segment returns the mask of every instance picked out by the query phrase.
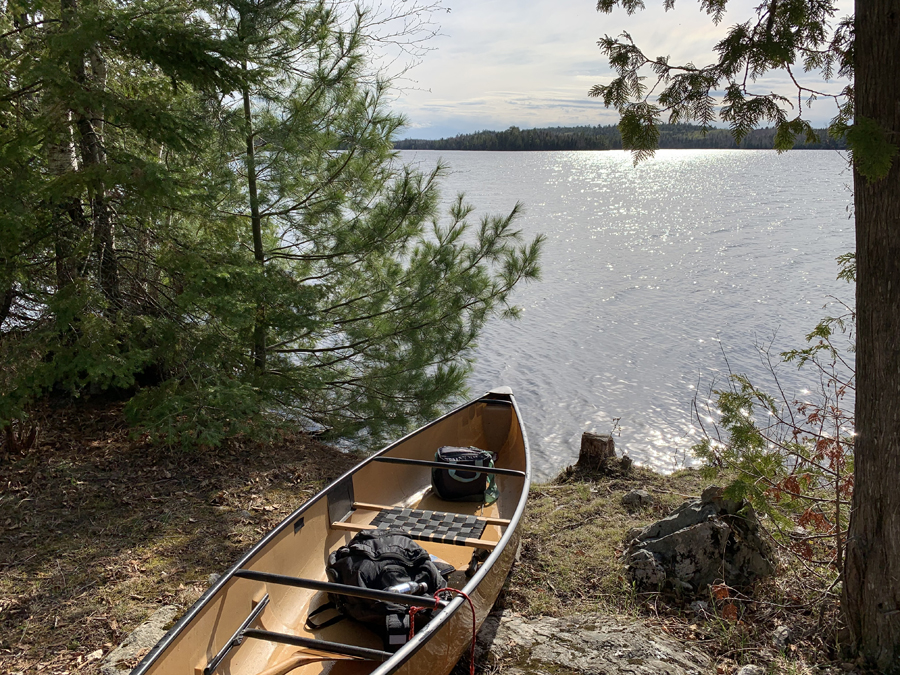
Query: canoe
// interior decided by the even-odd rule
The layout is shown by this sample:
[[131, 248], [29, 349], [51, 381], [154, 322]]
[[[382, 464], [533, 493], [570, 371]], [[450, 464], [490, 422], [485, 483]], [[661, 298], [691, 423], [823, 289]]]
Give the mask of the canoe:
[[[472, 644], [473, 628], [478, 629], [494, 604], [515, 559], [520, 539], [519, 525], [526, 505], [531, 473], [527, 438], [512, 391], [504, 386], [467, 403], [370, 456], [297, 509], [253, 547], [202, 596], [132, 671], [132, 675], [331, 675], [447, 674]], [[432, 596], [415, 596], [364, 590], [327, 581], [325, 569], [329, 553], [347, 544], [355, 534], [406, 509], [436, 513], [445, 521], [447, 513], [476, 517], [483, 529], [474, 536], [410, 530], [414, 539], [431, 554], [465, 571], [477, 550], [483, 560], [471, 576], [456, 573], [457, 586], [472, 602], [457, 593], [445, 594], [438, 603]], [[326, 602], [328, 593], [373, 594], [370, 598], [433, 608], [434, 617], [395, 653], [385, 651], [381, 637], [361, 623], [348, 619], [315, 631], [305, 628], [307, 615]], [[443, 501], [431, 490], [431, 472], [437, 447], [446, 446], [478, 447], [498, 454], [493, 472], [500, 495], [493, 504]]]

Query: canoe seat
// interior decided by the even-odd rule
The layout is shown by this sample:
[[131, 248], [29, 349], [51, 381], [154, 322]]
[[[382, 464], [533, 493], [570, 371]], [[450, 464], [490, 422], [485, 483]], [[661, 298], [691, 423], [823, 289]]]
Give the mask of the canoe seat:
[[396, 507], [378, 507], [374, 505], [354, 504], [357, 508], [379, 511], [370, 524], [361, 524], [346, 522], [333, 522], [331, 528], [353, 531], [359, 531], [380, 528], [401, 531], [412, 539], [480, 548], [493, 549], [498, 542], [480, 539], [487, 524], [500, 524], [501, 519], [483, 518], [473, 515]]
[[393, 508], [379, 511], [371, 523], [379, 528], [405, 531], [414, 539], [461, 545], [466, 539], [479, 539], [487, 524], [484, 520], [472, 515], [403, 508]]

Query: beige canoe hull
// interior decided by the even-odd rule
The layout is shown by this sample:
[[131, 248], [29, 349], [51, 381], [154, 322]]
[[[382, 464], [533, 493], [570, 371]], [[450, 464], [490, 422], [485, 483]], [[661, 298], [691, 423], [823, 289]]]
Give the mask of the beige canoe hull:
[[[528, 443], [515, 400], [508, 391], [496, 391], [459, 408], [394, 443], [354, 468], [289, 516], [250, 551], [197, 602], [136, 668], [133, 675], [202, 675], [262, 600], [268, 599], [250, 627], [295, 637], [381, 652], [382, 640], [362, 624], [348, 620], [314, 632], [304, 627], [308, 612], [326, 601], [325, 592], [235, 576], [238, 569], [324, 582], [328, 554], [350, 540], [356, 531], [367, 528], [382, 508], [401, 507], [474, 515], [489, 521], [479, 539], [461, 544], [418, 541], [427, 551], [463, 570], [477, 547], [491, 552], [476, 574], [461, 588], [473, 602], [478, 628], [495, 602], [514, 560], [519, 543], [518, 525], [525, 505], [530, 479]], [[217, 675], [319, 675], [448, 673], [471, 644], [473, 625], [469, 604], [458, 596], [407, 644], [386, 660], [363, 660], [331, 651], [248, 638], [232, 647], [214, 670]], [[441, 501], [430, 491], [430, 468], [420, 464], [387, 463], [384, 458], [432, 462], [435, 450], [442, 445], [475, 446], [498, 453], [497, 466], [509, 472], [495, 477], [501, 493], [493, 505]]]

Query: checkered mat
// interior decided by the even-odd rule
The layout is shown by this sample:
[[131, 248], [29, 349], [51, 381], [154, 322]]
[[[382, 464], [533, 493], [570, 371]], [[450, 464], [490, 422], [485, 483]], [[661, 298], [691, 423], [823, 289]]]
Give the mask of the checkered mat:
[[479, 539], [487, 523], [476, 516], [423, 510], [393, 508], [380, 511], [371, 524], [388, 529], [404, 531], [412, 538], [421, 540], [448, 543], [460, 543], [469, 538]]

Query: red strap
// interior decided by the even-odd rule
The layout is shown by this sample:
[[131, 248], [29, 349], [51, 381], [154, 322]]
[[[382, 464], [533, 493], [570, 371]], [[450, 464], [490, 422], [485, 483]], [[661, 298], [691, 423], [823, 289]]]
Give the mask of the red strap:
[[[455, 593], [464, 597], [470, 607], [472, 615], [472, 638], [470, 654], [470, 675], [474, 675], [475, 671], [476, 624], [477, 625], [476, 613], [473, 602], [467, 594], [460, 590], [452, 588], [442, 588], [435, 592], [433, 596], [436, 601], [440, 601], [439, 594], [446, 592]], [[416, 607], [410, 607], [409, 611], [410, 623], [410, 630], [408, 639], [412, 640], [415, 628], [414, 622], [416, 614], [426, 608]]]

